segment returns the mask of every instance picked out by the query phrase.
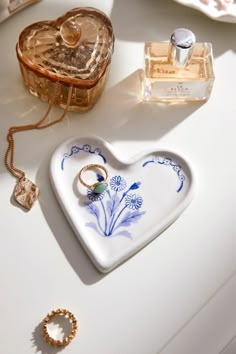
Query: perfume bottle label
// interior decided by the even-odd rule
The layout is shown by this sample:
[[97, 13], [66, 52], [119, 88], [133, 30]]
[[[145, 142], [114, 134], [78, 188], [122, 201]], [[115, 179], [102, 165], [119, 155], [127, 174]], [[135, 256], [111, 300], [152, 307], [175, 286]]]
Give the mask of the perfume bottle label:
[[152, 96], [167, 98], [187, 98], [185, 99], [192, 98], [201, 98], [208, 95], [207, 92], [209, 86], [209, 82], [196, 82], [192, 81], [190, 82], [186, 81], [182, 82], [164, 82], [159, 81], [154, 83], [153, 82], [152, 91]]

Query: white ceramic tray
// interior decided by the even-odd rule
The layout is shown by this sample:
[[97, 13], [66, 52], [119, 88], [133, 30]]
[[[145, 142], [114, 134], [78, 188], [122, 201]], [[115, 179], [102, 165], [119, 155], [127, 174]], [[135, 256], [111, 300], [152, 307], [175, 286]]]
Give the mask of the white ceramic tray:
[[185, 6], [187, 6], [195, 9], [200, 11], [209, 17], [215, 20], [223, 22], [236, 23], [236, 5], [235, 1], [231, 3], [228, 2], [223, 0], [211, 0], [207, 1], [195, 0], [173, 0]]
[[[96, 137], [79, 138], [75, 136], [60, 145], [53, 154], [50, 168], [52, 185], [63, 210], [77, 236], [95, 265], [102, 272], [108, 272], [142, 248], [175, 221], [192, 200], [195, 182], [192, 170], [186, 159], [171, 151], [158, 149], [154, 151], [141, 153], [126, 162], [122, 156], [118, 157], [112, 146], [105, 141]], [[86, 165], [95, 163], [105, 166], [109, 173], [108, 188], [103, 194], [95, 194], [83, 186], [78, 179], [79, 171]], [[92, 179], [100, 178], [93, 171], [88, 171], [86, 177]], [[90, 184], [92, 180], [86, 182]]]

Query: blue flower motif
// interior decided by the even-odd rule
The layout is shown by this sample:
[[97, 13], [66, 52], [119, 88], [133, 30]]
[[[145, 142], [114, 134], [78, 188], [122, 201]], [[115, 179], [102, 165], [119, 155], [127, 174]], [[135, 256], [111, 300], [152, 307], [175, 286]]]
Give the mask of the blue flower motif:
[[79, 147], [76, 146], [72, 146], [71, 151], [73, 154], [79, 152], [80, 148], [79, 150]]
[[117, 192], [121, 191], [125, 189], [127, 184], [124, 178], [120, 176], [115, 176], [110, 179], [110, 185], [111, 189]]
[[97, 147], [94, 151], [94, 152], [96, 155], [100, 155], [101, 154], [101, 150], [98, 148]]
[[87, 196], [89, 200], [94, 201], [101, 201], [103, 198], [105, 193], [104, 192], [99, 194], [98, 193], [94, 193], [93, 191], [88, 189], [87, 192]]
[[171, 159], [169, 158], [165, 158], [164, 161], [165, 166], [166, 165], [170, 165], [171, 161]]
[[178, 173], [181, 169], [182, 168], [178, 165], [175, 165], [173, 168], [174, 171]]
[[137, 209], [141, 208], [143, 201], [142, 197], [139, 196], [135, 194], [128, 194], [125, 198], [125, 203], [126, 207], [130, 208], [128, 209], [139, 210]]
[[91, 146], [88, 144], [84, 144], [86, 145], [83, 145], [82, 149], [86, 152], [89, 152], [91, 150]]
[[[145, 213], [145, 211], [141, 212], [140, 209], [143, 203], [143, 198], [136, 194], [128, 194], [129, 191], [138, 189], [141, 185], [141, 181], [134, 182], [127, 190], [127, 184], [124, 178], [118, 175], [111, 177], [109, 185], [110, 184], [112, 191], [108, 189], [100, 194], [95, 193], [92, 191], [87, 189], [87, 197], [90, 201], [85, 204], [86, 208], [91, 215], [95, 218], [95, 222], [87, 222], [86, 226], [90, 227], [103, 236], [108, 237], [115, 235], [121, 235], [132, 239], [131, 233], [123, 228], [128, 227], [132, 224], [137, 222]], [[104, 177], [97, 173], [97, 181], [103, 181]]]
[[96, 175], [97, 177], [97, 181], [100, 182], [104, 181], [104, 177], [101, 175], [97, 173]]
[[141, 184], [141, 182], [137, 182], [133, 183], [129, 189], [130, 190], [135, 190], [139, 188]]

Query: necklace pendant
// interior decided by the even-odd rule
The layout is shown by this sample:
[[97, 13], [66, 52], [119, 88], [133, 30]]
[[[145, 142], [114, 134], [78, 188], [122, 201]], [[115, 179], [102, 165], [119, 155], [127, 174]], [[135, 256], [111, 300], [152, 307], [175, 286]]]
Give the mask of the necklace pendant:
[[39, 193], [39, 189], [35, 184], [25, 177], [24, 177], [20, 179], [19, 180], [15, 188], [14, 195], [15, 199], [20, 205], [29, 210], [31, 209], [38, 198]]

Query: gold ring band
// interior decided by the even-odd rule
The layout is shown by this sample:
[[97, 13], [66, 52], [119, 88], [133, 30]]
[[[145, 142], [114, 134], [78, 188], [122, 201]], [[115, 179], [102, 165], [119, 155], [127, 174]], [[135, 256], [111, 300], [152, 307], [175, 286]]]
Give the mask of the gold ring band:
[[[108, 177], [108, 173], [107, 169], [103, 166], [99, 164], [90, 164], [85, 166], [80, 170], [79, 175], [78, 177], [81, 184], [85, 187], [97, 194], [99, 194], [103, 192], [107, 189], [108, 185], [107, 181]], [[104, 179], [102, 181], [98, 181], [91, 185], [85, 182], [82, 177], [83, 173], [87, 171], [87, 170], [91, 170], [96, 169], [96, 168], [102, 171], [104, 175], [103, 176]]]
[[[77, 321], [74, 315], [69, 311], [68, 310], [59, 308], [59, 309], [54, 310], [47, 314], [43, 321], [43, 335], [46, 341], [51, 345], [59, 347], [68, 345], [72, 340], [75, 336], [78, 328]], [[48, 327], [48, 323], [54, 316], [63, 316], [66, 318], [68, 318], [71, 324], [71, 332], [68, 336], [61, 340], [57, 340], [53, 338], [49, 335], [47, 325]]]

